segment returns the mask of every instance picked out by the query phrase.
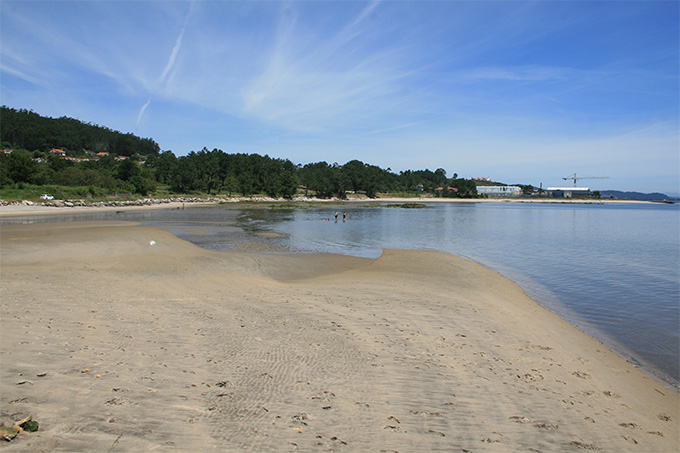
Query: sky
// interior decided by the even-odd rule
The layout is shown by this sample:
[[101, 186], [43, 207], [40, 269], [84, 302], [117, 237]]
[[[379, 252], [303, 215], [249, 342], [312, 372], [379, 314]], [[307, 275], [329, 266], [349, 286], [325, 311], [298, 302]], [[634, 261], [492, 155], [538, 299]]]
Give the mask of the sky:
[[676, 194], [680, 191], [680, 1], [240, 1], [62, 1], [2, 0], [0, 4], [0, 104], [53, 117], [67, 116], [150, 139], [179, 156], [205, 148], [234, 153], [256, 153], [304, 164], [323, 161], [342, 164], [354, 159], [394, 171], [444, 168], [450, 177], [487, 177], [500, 182], [552, 186], [572, 186], [574, 181], [561, 179], [574, 174], [609, 178], [578, 180], [578, 185], [597, 190], [613, 189]]

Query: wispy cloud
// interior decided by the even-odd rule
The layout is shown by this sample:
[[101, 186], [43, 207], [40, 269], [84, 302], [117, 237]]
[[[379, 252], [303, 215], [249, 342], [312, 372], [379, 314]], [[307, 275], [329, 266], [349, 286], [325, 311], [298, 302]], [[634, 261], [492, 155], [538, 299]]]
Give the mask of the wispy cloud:
[[150, 96], [147, 101], [141, 108], [138, 113], [137, 120], [136, 124], [138, 129], [142, 119], [144, 113], [150, 104], [152, 99]]
[[8, 63], [6, 56], [1, 63], [0, 61], [0, 71], [1, 71], [16, 77], [26, 82], [36, 85], [40, 85], [43, 83], [43, 79], [17, 68], [19, 65]]
[[467, 81], [502, 80], [507, 81], [538, 81], [563, 80], [569, 77], [569, 73], [573, 74], [574, 71], [566, 68], [538, 66], [530, 65], [531, 66], [511, 67], [485, 67], [470, 69], [463, 71], [458, 75], [462, 80]]
[[283, 15], [277, 27], [278, 31], [271, 46], [269, 56], [260, 74], [254, 74], [242, 90], [243, 102], [243, 112], [247, 115], [294, 129], [321, 132], [360, 124], [371, 116], [373, 121], [387, 120], [398, 112], [395, 104], [403, 87], [400, 81], [409, 75], [408, 58], [397, 43], [376, 48], [367, 46], [373, 37], [373, 28], [368, 22], [380, 2], [375, 1], [368, 5], [335, 31], [330, 31], [312, 45], [304, 39], [318, 39], [317, 31], [307, 29], [296, 14]]
[[412, 122], [383, 128], [369, 131], [364, 134], [367, 135], [371, 135], [382, 134], [386, 132], [392, 132], [404, 129], [411, 128], [423, 124], [423, 121]]
[[542, 174], [548, 169], [608, 174], [607, 168], [586, 169], [588, 163], [624, 167], [656, 171], [642, 155], [654, 156], [653, 162], [677, 162], [678, 110], [678, 6], [676, 2], [496, 2], [410, 2], [392, 1], [254, 2], [250, 1], [56, 2], [28, 2], [8, 0], [0, 2], [0, 67], [2, 100], [49, 115], [68, 115], [153, 137], [165, 148], [181, 153], [204, 146], [230, 146], [251, 152], [275, 153], [303, 163], [315, 160], [345, 161], [362, 156], [376, 164], [398, 168], [443, 166], [465, 175], [465, 169], [489, 168], [485, 173], [508, 171]]
[[172, 50], [167, 63], [164, 69], [159, 78], [159, 83], [164, 83], [168, 75], [173, 68], [177, 59], [177, 55], [181, 48], [183, 39], [191, 14], [191, 10], [194, 4], [192, 3], [181, 30], [177, 38], [174, 46]]
[[350, 30], [354, 29], [367, 19], [374, 11], [378, 5], [382, 0], [372, 0], [349, 25], [347, 28]]
[[169, 75], [174, 68], [176, 63], [178, 54], [182, 46], [184, 36], [195, 6], [196, 0], [192, 0], [185, 16], [184, 22], [173, 47], [167, 62], [156, 84], [155, 88], [144, 105], [140, 109], [137, 116], [136, 128], [138, 130], [142, 121], [144, 113], [151, 103], [153, 96], [161, 89], [165, 87]]

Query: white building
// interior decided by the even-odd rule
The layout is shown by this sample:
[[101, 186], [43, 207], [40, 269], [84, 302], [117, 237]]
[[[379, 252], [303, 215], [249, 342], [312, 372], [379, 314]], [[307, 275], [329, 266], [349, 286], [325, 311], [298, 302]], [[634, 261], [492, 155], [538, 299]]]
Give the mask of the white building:
[[518, 196], [522, 194], [522, 189], [518, 186], [477, 186], [477, 193], [482, 195], [493, 196]]
[[587, 187], [548, 187], [546, 190], [550, 196], [558, 198], [563, 198], [582, 197], [590, 195], [590, 189]]

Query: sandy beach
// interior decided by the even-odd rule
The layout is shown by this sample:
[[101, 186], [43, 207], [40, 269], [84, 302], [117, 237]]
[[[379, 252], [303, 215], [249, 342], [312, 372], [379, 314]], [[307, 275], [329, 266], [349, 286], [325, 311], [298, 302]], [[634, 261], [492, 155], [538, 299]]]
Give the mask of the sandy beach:
[[[343, 205], [341, 204], [351, 205], [361, 203], [373, 204], [392, 203], [460, 203], [464, 204], [473, 203], [528, 203], [551, 204], [647, 204], [655, 202], [646, 201], [624, 200], [575, 199], [565, 198], [455, 198], [415, 197], [407, 198], [385, 197], [370, 199], [363, 196], [350, 195], [346, 200], [332, 199], [321, 199], [306, 197], [295, 198], [294, 200], [236, 197], [220, 202], [236, 203], [241, 202], [252, 202], [264, 204], [271, 203], [301, 203], [310, 202]], [[7, 216], [41, 215], [54, 214], [66, 214], [113, 211], [137, 211], [153, 209], [183, 209], [198, 205], [217, 205], [220, 201], [205, 200], [194, 203], [171, 202], [136, 206], [108, 206], [104, 207], [86, 206], [63, 207], [45, 206], [38, 203], [28, 204], [21, 203], [4, 205], [0, 205], [0, 217]]]
[[388, 451], [598, 451], [673, 452], [680, 451], [680, 395], [527, 297], [515, 283], [473, 262], [439, 252], [387, 250], [377, 260], [331, 255], [276, 255], [205, 251], [164, 231], [125, 222], [76, 222], [0, 226], [0, 414], [5, 421], [31, 416], [41, 425], [38, 432], [21, 434], [1, 447], [4, 451]]
[[123, 211], [140, 211], [160, 209], [186, 209], [186, 203], [176, 202], [137, 206], [125, 206], [121, 207], [113, 206], [102, 207], [86, 206], [64, 207], [45, 206], [38, 204], [29, 205], [23, 204], [15, 204], [0, 206], [0, 217], [34, 215], [43, 215], [74, 214], [100, 212]]

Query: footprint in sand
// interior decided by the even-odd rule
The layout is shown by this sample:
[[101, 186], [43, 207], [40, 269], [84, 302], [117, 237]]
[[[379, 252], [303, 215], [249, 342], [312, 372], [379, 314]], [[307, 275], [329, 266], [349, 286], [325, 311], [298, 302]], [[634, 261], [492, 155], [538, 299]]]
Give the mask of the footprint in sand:
[[533, 420], [527, 417], [523, 416], [512, 416], [508, 417], [508, 419], [513, 421], [513, 422], [522, 424], [531, 423]]
[[540, 423], [535, 425], [535, 427], [542, 429], [544, 429], [550, 431], [558, 430], [560, 426], [556, 425], [547, 423]]
[[590, 450], [599, 450], [599, 448], [592, 444], [589, 444], [578, 441], [573, 441], [569, 443], [571, 445], [581, 449]]

